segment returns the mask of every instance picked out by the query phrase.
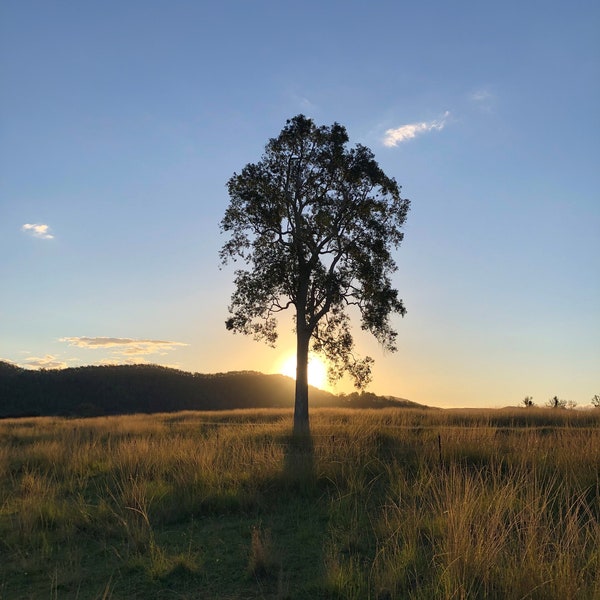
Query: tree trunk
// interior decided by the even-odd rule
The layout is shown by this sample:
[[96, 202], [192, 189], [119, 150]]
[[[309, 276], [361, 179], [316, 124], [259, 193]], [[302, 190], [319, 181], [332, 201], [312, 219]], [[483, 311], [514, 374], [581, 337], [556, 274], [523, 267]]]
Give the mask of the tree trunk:
[[308, 401], [308, 354], [310, 339], [310, 332], [298, 324], [297, 329], [297, 359], [296, 376], [295, 399], [294, 422], [294, 434], [308, 434], [310, 430], [309, 424]]

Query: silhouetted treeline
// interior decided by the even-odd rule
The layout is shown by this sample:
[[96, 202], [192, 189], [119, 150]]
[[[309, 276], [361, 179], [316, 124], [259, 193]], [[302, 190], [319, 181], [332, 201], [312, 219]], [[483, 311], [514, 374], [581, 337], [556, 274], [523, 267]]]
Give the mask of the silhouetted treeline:
[[[222, 410], [246, 408], [279, 408], [293, 406], [294, 381], [282, 375], [267, 375], [251, 371], [214, 374], [199, 374], [153, 365], [90, 366], [57, 370], [28, 370], [0, 360], [0, 417], [40, 416], [45, 415], [74, 416], [91, 416], [136, 413], [170, 412], [184, 410]], [[366, 394], [336, 395], [311, 387], [310, 398], [311, 406], [377, 407], [406, 405], [419, 406], [413, 403]]]

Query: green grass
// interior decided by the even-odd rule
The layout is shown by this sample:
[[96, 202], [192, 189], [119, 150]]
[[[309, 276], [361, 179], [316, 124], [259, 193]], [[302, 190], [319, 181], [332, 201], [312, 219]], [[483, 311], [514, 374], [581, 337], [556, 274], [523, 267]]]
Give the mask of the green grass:
[[600, 599], [600, 411], [525, 409], [494, 411], [446, 411], [399, 409], [373, 411], [313, 410], [311, 439], [294, 439], [291, 435], [291, 412], [276, 410], [165, 414], [85, 419], [36, 418], [0, 421], [0, 599], [163, 599], [405, 599]]

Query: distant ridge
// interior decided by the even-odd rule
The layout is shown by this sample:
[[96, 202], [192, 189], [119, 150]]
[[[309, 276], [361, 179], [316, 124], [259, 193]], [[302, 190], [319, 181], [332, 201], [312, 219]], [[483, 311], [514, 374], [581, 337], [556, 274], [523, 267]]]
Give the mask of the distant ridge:
[[[93, 416], [138, 413], [170, 412], [184, 410], [226, 410], [248, 408], [277, 408], [292, 407], [294, 398], [294, 380], [284, 375], [245, 371], [211, 374], [193, 373], [155, 365], [86, 366], [59, 370], [28, 370], [0, 360], [0, 417], [43, 416]], [[379, 396], [369, 393], [336, 394], [310, 387], [310, 402], [312, 407], [344, 407], [365, 408], [404, 407], [427, 408], [414, 402], [389, 396]]]

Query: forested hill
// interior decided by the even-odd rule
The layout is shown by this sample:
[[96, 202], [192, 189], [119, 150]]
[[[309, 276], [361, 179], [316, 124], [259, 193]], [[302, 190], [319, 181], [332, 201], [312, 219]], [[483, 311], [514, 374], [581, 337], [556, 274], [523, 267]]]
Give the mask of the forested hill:
[[[0, 361], [0, 417], [51, 415], [86, 416], [180, 411], [185, 410], [221, 410], [245, 408], [270, 408], [293, 407], [294, 380], [282, 375], [267, 375], [251, 371], [214, 374], [191, 373], [154, 365], [89, 366], [59, 370], [46, 370], [36, 371], [23, 369], [10, 363]], [[310, 388], [310, 402], [312, 407], [354, 407], [421, 406], [408, 401], [383, 397], [365, 393], [338, 396], [316, 388]]]

